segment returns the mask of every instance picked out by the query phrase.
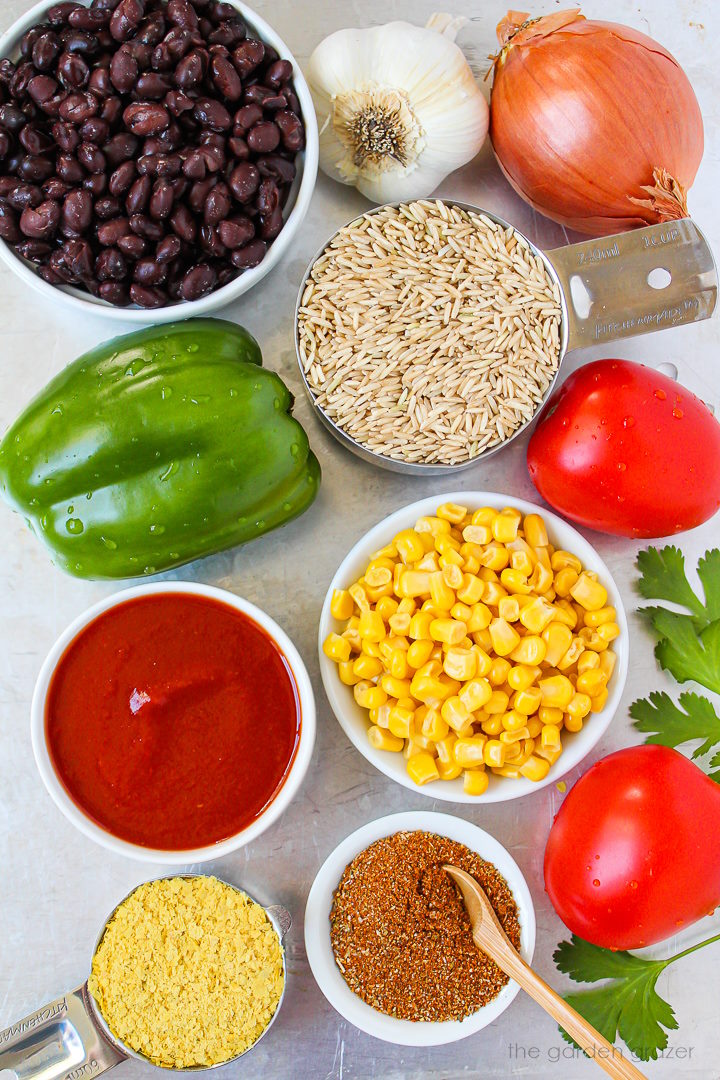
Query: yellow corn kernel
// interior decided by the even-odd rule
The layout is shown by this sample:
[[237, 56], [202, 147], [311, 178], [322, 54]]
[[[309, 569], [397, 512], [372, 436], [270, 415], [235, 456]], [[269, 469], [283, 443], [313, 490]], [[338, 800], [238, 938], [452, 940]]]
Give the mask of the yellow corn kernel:
[[453, 750], [455, 761], [464, 768], [471, 768], [484, 765], [484, 760], [483, 751], [488, 738], [483, 734], [462, 738], [458, 738], [455, 743]]
[[523, 729], [526, 725], [527, 720], [527, 716], [514, 709], [510, 709], [502, 715], [502, 726], [505, 731], [515, 731]]
[[457, 596], [460, 601], [471, 606], [476, 604], [483, 598], [487, 584], [477, 575], [466, 572], [463, 575], [462, 585], [457, 589]]
[[408, 634], [411, 639], [416, 640], [431, 640], [430, 627], [433, 620], [433, 616], [431, 612], [423, 611], [415, 613], [411, 618]]
[[462, 774], [463, 771], [461, 767], [454, 762], [446, 763], [438, 759], [436, 762], [439, 778], [441, 780], [453, 780], [459, 778]]
[[493, 690], [491, 696], [483, 706], [485, 711], [491, 715], [496, 714], [503, 714], [508, 710], [509, 700], [509, 696], [505, 691], [499, 690]]
[[396, 593], [402, 597], [417, 597], [430, 595], [430, 582], [431, 574], [427, 571], [405, 570], [400, 574]]
[[436, 743], [441, 740], [447, 737], [449, 733], [449, 726], [436, 709], [428, 709], [422, 720], [420, 728], [420, 732], [423, 736]]
[[361, 681], [361, 678], [354, 673], [353, 668], [353, 662], [350, 660], [338, 663], [338, 672], [340, 680], [344, 685], [353, 686]]
[[532, 574], [534, 567], [533, 562], [527, 552], [523, 550], [512, 550], [510, 558], [510, 569], [519, 573], [526, 579]]
[[444, 576], [444, 571], [438, 571], [430, 575], [430, 593], [431, 599], [437, 610], [445, 611], [449, 611], [454, 604], [456, 599], [454, 591], [447, 586]]
[[502, 767], [505, 763], [506, 745], [498, 739], [490, 738], [485, 744], [483, 754], [485, 764], [492, 767]]
[[353, 661], [353, 671], [361, 679], [366, 680], [370, 680], [374, 679], [384, 671], [384, 665], [380, 659], [362, 653]]
[[607, 688], [603, 688], [599, 693], [591, 697], [591, 712], [596, 713], [601, 712], [605, 707], [608, 697], [608, 692]]
[[361, 651], [365, 654], [372, 657], [381, 658], [382, 654], [381, 647], [381, 643], [370, 640], [364, 637], [361, 641]]
[[[601, 692], [605, 687], [607, 680], [605, 673], [598, 668], [590, 669], [578, 675], [576, 686], [577, 691], [592, 698]], [[599, 654], [591, 654], [596, 656]]]
[[390, 628], [395, 634], [404, 635], [408, 633], [411, 621], [411, 615], [407, 613], [399, 611], [389, 616], [388, 623]]
[[414, 698], [425, 704], [436, 707], [452, 694], [450, 689], [436, 677], [428, 675], [423, 675], [417, 672], [412, 681], [412, 694]]
[[469, 713], [474, 713], [483, 708], [491, 698], [493, 693], [490, 683], [484, 678], [474, 678], [464, 684], [458, 692], [458, 697]]
[[554, 619], [556, 609], [542, 597], [536, 597], [523, 606], [520, 616], [521, 623], [533, 634], [540, 634]]
[[508, 660], [498, 657], [492, 661], [490, 669], [487, 673], [486, 677], [493, 687], [501, 687], [506, 683], [508, 675], [512, 666]]
[[512, 689], [517, 691], [526, 689], [532, 685], [541, 674], [541, 668], [524, 665], [515, 665], [509, 671], [507, 677], [507, 682]]
[[386, 674], [381, 677], [379, 685], [390, 696], [398, 699], [411, 697], [411, 681], [408, 679], [397, 678], [390, 674]]
[[577, 615], [572, 605], [565, 599], [561, 598], [555, 604], [555, 621], [563, 624], [567, 626], [572, 630], [576, 628], [578, 621]]
[[509, 765], [507, 765], [500, 768], [492, 768], [492, 774], [511, 779], [519, 779], [521, 775], [519, 768]]
[[414, 640], [410, 645], [407, 652], [407, 663], [410, 669], [417, 670], [427, 663], [434, 648], [434, 644], [431, 639]]
[[527, 727], [531, 738], [534, 739], [540, 735], [543, 725], [536, 714], [527, 719]]
[[540, 515], [534, 514], [529, 514], [524, 517], [523, 528], [527, 542], [532, 548], [545, 547], [548, 545], [549, 541], [544, 521]]
[[542, 703], [544, 707], [550, 706], [565, 710], [575, 694], [571, 681], [564, 675], [559, 675], [540, 680], [538, 684], [542, 694]]
[[542, 594], [546, 595], [551, 592], [551, 588], [554, 580], [552, 571], [547, 568], [543, 563], [537, 561], [531, 574], [528, 579], [528, 584], [535, 594]]
[[540, 744], [542, 748], [553, 750], [562, 750], [562, 744], [559, 725], [547, 724], [542, 727], [540, 738]]
[[535, 782], [543, 780], [548, 774], [550, 767], [550, 763], [546, 760], [532, 753], [528, 759], [520, 768], [520, 772], [522, 776]]
[[553, 621], [543, 630], [541, 636], [546, 645], [545, 662], [554, 667], [572, 644], [572, 633], [569, 627], [558, 621]]
[[517, 597], [507, 596], [500, 599], [498, 606], [498, 617], [510, 623], [518, 621], [520, 614], [520, 607]]
[[510, 655], [511, 660], [519, 664], [534, 666], [541, 664], [546, 657], [547, 647], [545, 642], [541, 636], [529, 634], [520, 640], [519, 644], [513, 650]]
[[383, 705], [371, 711], [370, 719], [379, 727], [384, 729], [388, 729], [389, 714], [392, 708], [395, 704], [395, 700], [391, 699]]
[[499, 739], [506, 747], [521, 743], [530, 738], [528, 726], [524, 725], [522, 728], [510, 731], [506, 729], [499, 734]]
[[353, 599], [347, 590], [335, 589], [332, 595], [330, 609], [332, 616], [339, 620], [345, 620], [351, 617], [354, 607]]
[[399, 738], [409, 738], [413, 736], [415, 732], [414, 723], [414, 712], [398, 705], [391, 708], [388, 718], [388, 728], [393, 735]]
[[421, 676], [426, 676], [434, 678], [438, 677], [442, 672], [442, 664], [441, 657], [437, 657], [431, 656], [427, 662], [418, 670], [417, 674]]
[[506, 544], [516, 538], [522, 518], [520, 512], [512, 508], [504, 508], [493, 520], [491, 526], [494, 539], [500, 543]]
[[368, 608], [362, 610], [360, 617], [358, 631], [360, 638], [375, 643], [382, 641], [386, 634], [385, 625], [380, 615], [376, 612]]
[[404, 740], [395, 736], [389, 731], [378, 726], [374, 725], [368, 729], [368, 739], [373, 748], [379, 750], [395, 752], [402, 751], [404, 744]]
[[471, 522], [474, 525], [484, 525], [491, 526], [494, 519], [497, 515], [497, 511], [493, 508], [489, 507], [480, 507], [472, 513]]
[[393, 572], [385, 566], [370, 566], [364, 576], [366, 590], [369, 596], [371, 590], [383, 589], [387, 586], [391, 586], [393, 578]]
[[564, 723], [565, 729], [569, 732], [576, 733], [582, 729], [584, 721], [582, 717], [565, 714]]
[[488, 525], [470, 524], [463, 529], [463, 538], [467, 543], [471, 543], [480, 546], [486, 545], [492, 541], [492, 528]]
[[588, 627], [583, 627], [579, 631], [577, 636], [585, 648], [590, 649], [597, 652], [601, 652], [607, 649], [609, 644], [600, 633], [603, 627], [596, 628]]
[[524, 748], [525, 744], [528, 740], [523, 741], [522, 740], [509, 743], [505, 743], [506, 748], [505, 761], [505, 767], [511, 767], [518, 768], [526, 760], [529, 754], [524, 755]]
[[430, 573], [434, 573], [439, 572], [440, 568], [437, 554], [433, 551], [428, 553], [419, 561], [413, 564], [413, 569], [420, 571], [426, 571]]
[[464, 622], [467, 626], [472, 615], [472, 609], [465, 604], [457, 601], [450, 610], [451, 616], [455, 619]]
[[474, 678], [477, 668], [477, 656], [473, 651], [450, 647], [445, 655], [443, 662], [443, 668], [446, 674], [452, 678], [464, 682]]
[[584, 612], [584, 622], [586, 626], [598, 627], [606, 623], [615, 623], [617, 615], [616, 610], [613, 606], [607, 606], [596, 610]]
[[454, 763], [454, 757], [453, 750], [456, 739], [455, 734], [448, 733], [445, 737], [436, 741], [436, 749], [438, 760], [446, 764]]
[[481, 567], [477, 574], [484, 583], [494, 582], [499, 584], [499, 574], [493, 569], [482, 566]]
[[335, 633], [330, 633], [323, 643], [323, 651], [326, 656], [337, 662], [349, 661], [351, 653], [351, 646], [348, 640]]
[[578, 572], [572, 567], [566, 567], [556, 572], [554, 580], [554, 587], [557, 595], [564, 598], [570, 596], [570, 590], [574, 587], [578, 580], [579, 576]]
[[617, 658], [616, 655], [612, 650], [608, 650], [600, 655], [600, 668], [607, 676], [608, 682], [613, 674]]
[[442, 642], [451, 645], [456, 644], [466, 636], [467, 630], [466, 624], [458, 620], [454, 620], [449, 618], [436, 618], [431, 621], [429, 629], [431, 638], [436, 641]]
[[501, 657], [508, 656], [516, 647], [520, 641], [520, 636], [514, 628], [504, 619], [500, 618], [495, 618], [490, 624], [489, 629], [494, 651]]
[[468, 508], [452, 503], [444, 503], [437, 508], [436, 515], [437, 517], [456, 525], [462, 523], [468, 512]]
[[398, 680], [404, 680], [408, 674], [409, 667], [407, 661], [407, 650], [399, 648], [392, 650], [389, 666], [391, 676]]
[[600, 667], [600, 654], [593, 652], [589, 650], [585, 650], [578, 660], [577, 668], [579, 676], [593, 670], [598, 670]]
[[465, 794], [473, 796], [480, 796], [484, 794], [488, 787], [489, 779], [487, 772], [483, 769], [477, 768], [465, 771], [463, 777], [463, 789]]
[[570, 670], [576, 665], [579, 658], [585, 649], [585, 643], [578, 637], [574, 637], [569, 648], [563, 656], [555, 665], [559, 670], [564, 672]]
[[563, 709], [555, 707], [541, 706], [538, 712], [538, 717], [544, 725], [549, 725], [560, 726], [563, 722]]
[[450, 696], [443, 703], [441, 709], [441, 718], [456, 732], [460, 731], [472, 722], [471, 714], [459, 696]]
[[566, 714], [576, 718], [583, 718], [590, 713], [592, 704], [591, 699], [586, 693], [576, 693], [566, 708]]
[[573, 554], [562, 549], [558, 549], [551, 555], [551, 567], [556, 573], [564, 568], [571, 567], [579, 574], [582, 572], [582, 564], [579, 558]]
[[353, 686], [353, 692], [355, 700], [360, 707], [368, 709], [376, 708], [384, 704], [387, 700], [388, 694], [380, 687], [376, 686], [369, 682], [362, 680]]
[[517, 570], [509, 567], [501, 571], [500, 578], [500, 582], [504, 588], [513, 593], [528, 594], [531, 592], [531, 588], [527, 581], [527, 577]]
[[441, 533], [449, 533], [451, 528], [451, 523], [445, 520], [432, 516], [425, 516], [418, 519], [415, 524], [414, 529], [421, 537], [425, 534], [429, 534], [434, 537]]
[[361, 583], [362, 579], [350, 586], [349, 591], [355, 605], [361, 612], [369, 608], [369, 601], [365, 589]]
[[516, 691], [511, 700], [512, 708], [527, 717], [537, 712], [540, 707], [542, 698], [542, 694], [538, 686], [531, 686], [526, 689]]
[[591, 578], [588, 572], [584, 571], [570, 590], [570, 596], [587, 611], [597, 611], [605, 607], [607, 603], [607, 590], [596, 581]]
[[440, 571], [444, 582], [448, 589], [452, 590], [456, 590], [462, 586], [464, 577], [462, 569], [458, 566], [452, 565], [446, 567]]
[[413, 529], [405, 529], [396, 535], [392, 542], [401, 560], [406, 566], [415, 562], [421, 559], [425, 553], [425, 548], [417, 532]]
[[442, 534], [435, 537], [434, 542], [435, 549], [441, 556], [446, 555], [452, 552], [459, 554], [459, 550], [461, 545], [461, 541], [456, 539], [452, 534], [452, 529], [450, 533]]
[[398, 554], [397, 550], [394, 544], [392, 542], [388, 544], [372, 553], [371, 558], [372, 561], [385, 558], [393, 560], [397, 558]]
[[493, 618], [491, 610], [482, 602], [473, 604], [471, 610], [471, 615], [466, 625], [468, 633], [475, 633], [488, 628]]
[[483, 549], [479, 560], [482, 567], [496, 571], [501, 571], [509, 565], [509, 553], [507, 549], [503, 544], [493, 540], [490, 544], [486, 545]]
[[389, 623], [390, 618], [397, 613], [398, 605], [398, 601], [390, 595], [380, 597], [377, 602], [375, 609], [382, 618], [384, 622]]
[[408, 759], [406, 767], [408, 774], [416, 785], [421, 785], [439, 779], [439, 774], [436, 762], [432, 754], [424, 750], [422, 750]]
[[408, 614], [412, 616], [417, 611], [417, 605], [415, 600], [411, 598], [402, 598], [399, 603], [398, 608], [398, 614]]
[[616, 639], [620, 633], [620, 629], [617, 623], [613, 622], [606, 622], [597, 627], [597, 634], [602, 640], [608, 643]]
[[489, 736], [496, 737], [504, 730], [502, 724], [502, 713], [498, 713], [491, 716], [481, 722], [481, 728], [484, 733]]
[[488, 628], [471, 633], [471, 637], [475, 645], [484, 651], [489, 654], [493, 652], [492, 640]]

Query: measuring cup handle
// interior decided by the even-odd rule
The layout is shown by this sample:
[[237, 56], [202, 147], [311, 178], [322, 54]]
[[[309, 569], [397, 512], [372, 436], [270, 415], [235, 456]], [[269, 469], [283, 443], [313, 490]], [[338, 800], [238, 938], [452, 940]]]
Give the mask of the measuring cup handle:
[[718, 279], [713, 254], [702, 233], [691, 219], [681, 219], [550, 250], [547, 256], [559, 277], [568, 313], [568, 350], [637, 335], [666, 327], [703, 320], [712, 316], [717, 301]]
[[96, 1077], [126, 1059], [125, 1055], [109, 1043], [97, 1028], [91, 1013], [87, 983], [49, 1003], [0, 1032], [0, 1077], [7, 1070], [19, 1080], [31, 1080], [42, 1075], [42, 1080], [83, 1080]]

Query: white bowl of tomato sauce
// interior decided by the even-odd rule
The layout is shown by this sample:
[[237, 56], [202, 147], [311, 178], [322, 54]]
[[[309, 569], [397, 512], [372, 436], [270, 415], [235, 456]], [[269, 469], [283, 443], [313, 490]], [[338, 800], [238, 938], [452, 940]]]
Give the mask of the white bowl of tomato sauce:
[[294, 798], [308, 768], [315, 740], [315, 707], [311, 683], [303, 661], [288, 635], [261, 609], [225, 590], [188, 581], [142, 584], [107, 597], [79, 616], [56, 641], [39, 672], [31, 708], [32, 747], [42, 780], [59, 809], [82, 833], [110, 850], [143, 861], [182, 864], [219, 858], [254, 840], [277, 819]]

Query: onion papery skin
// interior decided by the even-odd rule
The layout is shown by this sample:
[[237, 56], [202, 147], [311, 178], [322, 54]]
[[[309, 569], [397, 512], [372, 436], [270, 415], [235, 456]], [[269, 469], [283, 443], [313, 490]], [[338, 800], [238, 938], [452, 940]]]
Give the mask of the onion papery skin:
[[696, 175], [703, 153], [703, 126], [699, 105], [686, 74], [669, 52], [649, 37], [619, 24], [585, 20], [576, 10], [540, 18], [514, 33], [514, 26], [523, 23], [524, 13], [511, 12], [497, 27], [502, 49], [496, 60], [491, 98], [490, 135], [499, 165], [516, 192], [540, 213], [579, 232], [599, 236], [687, 216], [685, 196]]

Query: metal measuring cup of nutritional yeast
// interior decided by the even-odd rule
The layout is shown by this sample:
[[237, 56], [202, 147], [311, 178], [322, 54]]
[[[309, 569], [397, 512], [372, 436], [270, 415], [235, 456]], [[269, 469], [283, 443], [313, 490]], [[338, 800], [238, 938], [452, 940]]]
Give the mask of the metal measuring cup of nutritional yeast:
[[[282, 1006], [287, 982], [287, 970], [284, 939], [291, 926], [291, 915], [283, 906], [275, 905], [266, 907], [260, 904], [245, 890], [218, 878], [221, 883], [245, 895], [265, 911], [279, 938], [283, 964], [283, 989], [271, 1020], [251, 1046], [233, 1058], [212, 1065], [187, 1068], [177, 1068], [158, 1066], [143, 1055], [127, 1046], [112, 1034], [86, 983], [48, 1003], [0, 1032], [0, 1076], [7, 1070], [19, 1080], [89, 1080], [132, 1057], [160, 1071], [191, 1073], [209, 1071], [231, 1063], [251, 1052], [272, 1026]], [[136, 885], [116, 906], [105, 921], [93, 949], [93, 957], [108, 926], [118, 909], [136, 890]], [[189, 878], [206, 876], [199, 874], [182, 874], [153, 879], [157, 881], [180, 877]]]
[[[503, 449], [532, 424], [544, 408], [555, 387], [564, 355], [569, 351], [709, 318], [717, 307], [718, 277], [713, 254], [702, 232], [690, 218], [675, 220], [600, 238], [588, 240], [543, 252], [509, 222], [476, 205], [451, 199], [431, 200], [472, 213], [483, 215], [505, 229], [514, 228], [533, 254], [541, 259], [561, 294], [560, 348], [558, 367], [533, 415], [504, 441], [468, 461], [453, 465], [405, 462], [376, 453], [350, 436], [331, 419], [317, 403], [304, 369], [299, 342], [299, 314], [305, 289], [313, 267], [342, 229], [336, 230], [311, 260], [303, 277], [296, 302], [294, 330], [296, 355], [305, 391], [321, 422], [339, 442], [360, 458], [391, 471], [411, 475], [440, 476], [473, 467]], [[344, 228], [389, 208], [404, 205], [398, 202], [377, 206], [352, 219]]]

